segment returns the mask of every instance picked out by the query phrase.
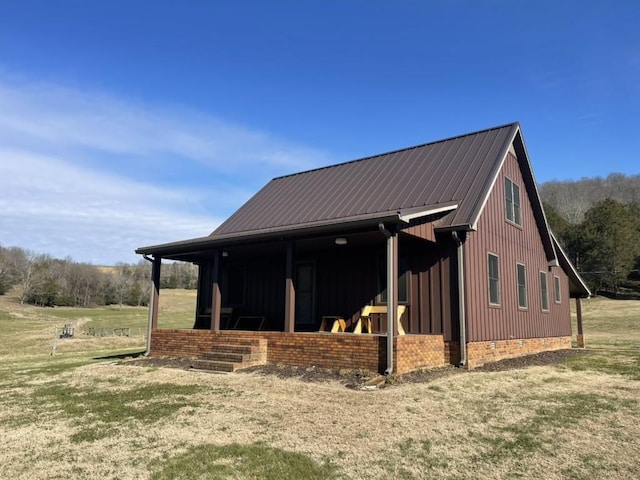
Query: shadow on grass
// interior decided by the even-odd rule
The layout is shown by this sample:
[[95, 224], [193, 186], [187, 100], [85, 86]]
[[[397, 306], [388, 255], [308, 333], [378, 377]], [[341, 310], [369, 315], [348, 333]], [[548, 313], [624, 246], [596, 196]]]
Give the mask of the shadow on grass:
[[103, 356], [93, 357], [93, 360], [122, 360], [128, 358], [138, 358], [144, 356], [145, 350], [137, 352], [132, 352], [115, 354]]
[[259, 442], [247, 445], [234, 444], [222, 445], [212, 445], [208, 444], [190, 447], [186, 451], [167, 458], [156, 460], [153, 466], [155, 470], [151, 477], [154, 480], [174, 480], [198, 478], [205, 478], [213, 480], [233, 478], [238, 480], [251, 479], [272, 480], [304, 479], [311, 480], [338, 479], [346, 477], [329, 460], [319, 462], [303, 453], [286, 451]]

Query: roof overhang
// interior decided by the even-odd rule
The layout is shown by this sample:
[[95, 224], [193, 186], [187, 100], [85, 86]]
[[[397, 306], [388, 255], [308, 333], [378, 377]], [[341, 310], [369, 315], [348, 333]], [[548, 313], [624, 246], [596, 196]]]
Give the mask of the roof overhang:
[[551, 231], [549, 231], [551, 237], [553, 241], [559, 264], [568, 275], [570, 284], [570, 296], [574, 298], [587, 298], [591, 296], [591, 293], [588, 287], [577, 271], [558, 241]]
[[284, 240], [293, 240], [297, 238], [307, 238], [320, 235], [378, 229], [378, 225], [382, 222], [390, 226], [407, 224], [417, 220], [429, 220], [431, 216], [437, 218], [457, 208], [457, 203], [450, 202], [443, 204], [418, 207], [401, 211], [379, 212], [353, 217], [326, 220], [296, 225], [288, 225], [252, 231], [238, 232], [224, 235], [213, 235], [181, 241], [136, 248], [137, 254], [158, 256], [168, 258], [209, 250], [213, 250], [233, 245], [258, 243], [262, 242]]
[[413, 220], [420, 219], [431, 216], [452, 211], [458, 209], [458, 203], [454, 202], [448, 202], [446, 203], [435, 206], [423, 207], [419, 207], [398, 212], [399, 218], [402, 222], [409, 223]]

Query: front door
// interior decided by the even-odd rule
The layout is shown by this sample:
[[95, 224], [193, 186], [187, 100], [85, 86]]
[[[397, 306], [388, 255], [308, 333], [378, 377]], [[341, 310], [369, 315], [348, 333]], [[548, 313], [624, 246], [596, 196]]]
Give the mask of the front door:
[[295, 331], [310, 331], [314, 329], [316, 325], [315, 316], [315, 264], [312, 262], [299, 262], [296, 266], [295, 291]]

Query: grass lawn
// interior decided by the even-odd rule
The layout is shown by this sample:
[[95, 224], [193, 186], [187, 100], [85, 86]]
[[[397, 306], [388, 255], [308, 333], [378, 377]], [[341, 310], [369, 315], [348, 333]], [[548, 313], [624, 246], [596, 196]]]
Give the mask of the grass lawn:
[[[583, 303], [586, 342], [593, 354], [574, 357], [559, 365], [493, 372], [467, 372], [441, 376], [425, 383], [399, 382], [381, 391], [365, 392], [347, 389], [337, 381], [314, 383], [243, 373], [224, 375], [116, 364], [119, 358], [145, 349], [146, 308], [46, 309], [19, 305], [12, 296], [0, 297], [0, 478], [20, 479], [345, 479], [432, 478], [455, 479], [640, 479], [640, 317], [640, 302], [593, 299]], [[159, 326], [186, 329], [192, 326], [196, 292], [162, 290]], [[83, 327], [132, 327], [133, 337], [94, 337], [79, 335], [71, 339], [57, 339], [56, 356], [51, 356], [54, 327], [69, 323]]]

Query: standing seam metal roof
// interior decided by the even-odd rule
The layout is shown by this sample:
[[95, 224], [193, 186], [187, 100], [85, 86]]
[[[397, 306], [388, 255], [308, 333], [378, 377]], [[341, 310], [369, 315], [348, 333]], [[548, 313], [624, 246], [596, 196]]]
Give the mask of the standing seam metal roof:
[[378, 213], [397, 212], [411, 208], [453, 202], [459, 203], [458, 209], [437, 223], [439, 228], [461, 225], [473, 225], [478, 217], [494, 178], [519, 127], [517, 123], [502, 126], [431, 143], [273, 179], [209, 236], [213, 237], [266, 230], [294, 228], [299, 225], [326, 221], [332, 223], [342, 218], [354, 218]]

